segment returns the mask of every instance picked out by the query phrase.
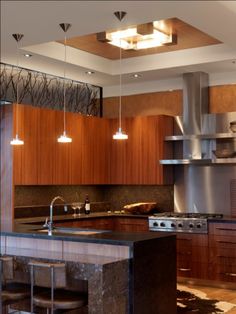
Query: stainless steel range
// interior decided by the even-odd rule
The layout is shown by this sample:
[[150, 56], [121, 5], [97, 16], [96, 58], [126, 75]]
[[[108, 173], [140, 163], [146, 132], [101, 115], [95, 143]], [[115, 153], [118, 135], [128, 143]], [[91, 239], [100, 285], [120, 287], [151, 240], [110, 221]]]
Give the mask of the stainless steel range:
[[168, 213], [155, 214], [149, 217], [149, 231], [160, 231], [175, 232], [204, 233], [208, 233], [208, 219], [221, 218], [224, 216], [220, 214], [185, 213], [166, 212]]

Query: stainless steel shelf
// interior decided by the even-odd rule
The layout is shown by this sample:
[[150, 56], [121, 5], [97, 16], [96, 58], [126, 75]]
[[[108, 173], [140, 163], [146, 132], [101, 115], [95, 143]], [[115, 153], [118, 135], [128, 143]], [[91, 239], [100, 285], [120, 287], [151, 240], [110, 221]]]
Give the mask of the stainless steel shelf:
[[169, 136], [165, 137], [165, 141], [180, 141], [185, 140], [202, 139], [222, 139], [226, 138], [231, 139], [236, 139], [236, 133], [217, 133], [215, 134], [208, 134], [190, 135], [179, 135]]
[[163, 165], [182, 165], [186, 164], [186, 165], [190, 164], [197, 165], [207, 165], [212, 164], [210, 165], [217, 164], [236, 164], [236, 158], [219, 158], [215, 159], [176, 159], [162, 160], [158, 161]]

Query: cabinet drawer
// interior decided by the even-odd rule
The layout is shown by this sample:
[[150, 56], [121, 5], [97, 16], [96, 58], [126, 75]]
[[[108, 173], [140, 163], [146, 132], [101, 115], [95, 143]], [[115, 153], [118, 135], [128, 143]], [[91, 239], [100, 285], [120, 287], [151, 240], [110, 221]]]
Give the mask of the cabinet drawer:
[[189, 259], [193, 262], [197, 262], [206, 263], [208, 262], [208, 248], [206, 247], [198, 247], [192, 246], [194, 247], [184, 249], [180, 248], [182, 249], [177, 248], [177, 260], [180, 260]]
[[215, 276], [217, 280], [228, 281], [232, 282], [236, 282], [236, 265], [215, 265], [214, 270]]
[[208, 279], [209, 277], [209, 272], [208, 263], [204, 263], [192, 262], [190, 263], [186, 262], [184, 263], [177, 263], [177, 276], [184, 277], [196, 278], [203, 279]]
[[195, 246], [208, 246], [208, 235], [190, 234], [177, 234], [177, 243], [179, 243], [181, 245], [187, 245], [189, 244]]
[[212, 235], [212, 234], [216, 235], [220, 235], [225, 236], [223, 235], [230, 236], [235, 236], [236, 238], [236, 223], [210, 223], [209, 226], [209, 234]]

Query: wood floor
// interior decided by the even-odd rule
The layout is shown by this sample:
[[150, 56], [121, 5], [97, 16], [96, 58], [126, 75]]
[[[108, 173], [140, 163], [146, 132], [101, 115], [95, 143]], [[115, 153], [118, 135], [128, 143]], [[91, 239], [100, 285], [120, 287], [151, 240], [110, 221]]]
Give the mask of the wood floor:
[[[226, 289], [214, 287], [198, 285], [184, 284], [186, 286], [192, 289], [195, 289], [200, 290], [205, 293], [209, 299], [216, 299], [220, 301], [223, 301], [231, 303], [236, 304], [236, 288], [234, 289]], [[232, 310], [228, 311], [227, 314], [236, 314], [236, 305]]]

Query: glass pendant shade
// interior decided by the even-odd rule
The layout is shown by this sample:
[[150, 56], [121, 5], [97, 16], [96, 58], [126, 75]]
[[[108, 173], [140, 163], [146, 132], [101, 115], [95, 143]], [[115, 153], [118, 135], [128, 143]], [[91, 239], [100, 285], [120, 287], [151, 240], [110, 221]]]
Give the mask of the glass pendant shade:
[[127, 134], [123, 132], [121, 128], [119, 128], [117, 132], [113, 135], [113, 139], [116, 140], [124, 140], [128, 139], [128, 135]]
[[71, 143], [72, 141], [72, 139], [66, 135], [66, 134], [65, 130], [62, 135], [57, 139], [57, 142], [62, 143]]
[[23, 145], [24, 143], [24, 141], [20, 139], [19, 138], [17, 133], [15, 137], [16, 138], [13, 138], [10, 142], [11, 145]]

